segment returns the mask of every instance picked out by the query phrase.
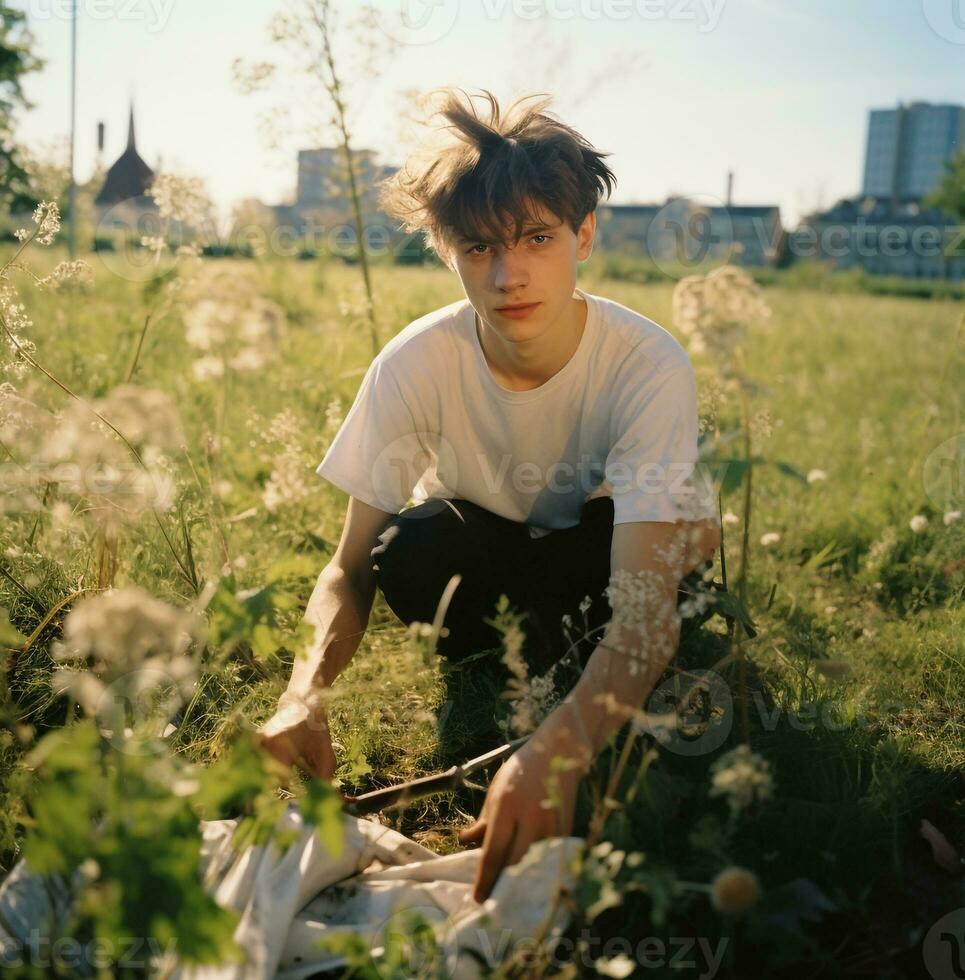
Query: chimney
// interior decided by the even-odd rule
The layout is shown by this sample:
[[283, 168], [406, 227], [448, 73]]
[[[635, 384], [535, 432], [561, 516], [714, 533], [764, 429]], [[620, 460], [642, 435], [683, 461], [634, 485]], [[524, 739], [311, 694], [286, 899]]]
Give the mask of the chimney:
[[726, 201], [726, 205], [729, 209], [732, 203], [733, 181], [734, 177], [734, 173], [731, 169], [727, 175]]
[[97, 148], [99, 153], [103, 153], [105, 142], [105, 125], [102, 121], [97, 123]]

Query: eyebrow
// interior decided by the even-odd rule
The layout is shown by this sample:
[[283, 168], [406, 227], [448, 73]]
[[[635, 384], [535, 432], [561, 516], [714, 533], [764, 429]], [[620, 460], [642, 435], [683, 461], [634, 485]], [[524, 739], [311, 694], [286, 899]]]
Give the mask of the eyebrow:
[[[552, 230], [559, 225], [552, 226], [544, 224], [542, 225], [533, 225], [523, 229], [522, 234], [524, 236], [543, 232], [544, 231]], [[478, 243], [492, 244], [491, 241], [483, 237], [472, 237], [460, 236], [458, 240], [461, 244]]]

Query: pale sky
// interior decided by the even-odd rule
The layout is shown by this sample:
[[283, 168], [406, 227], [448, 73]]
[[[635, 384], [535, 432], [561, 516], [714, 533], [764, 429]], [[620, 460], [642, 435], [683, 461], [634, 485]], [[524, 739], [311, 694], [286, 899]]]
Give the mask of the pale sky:
[[[386, 163], [401, 164], [405, 144], [400, 119], [408, 102], [404, 92], [451, 84], [469, 89], [490, 88], [499, 98], [541, 90], [555, 95], [554, 111], [606, 152], [619, 180], [613, 202], [662, 202], [669, 193], [687, 194], [710, 203], [724, 199], [727, 170], [735, 172], [734, 204], [779, 203], [787, 227], [805, 210], [859, 192], [868, 110], [904, 101], [962, 102], [965, 29], [953, 10], [956, 0], [649, 0], [377, 0], [377, 38], [391, 33], [403, 42], [381, 62], [381, 75], [371, 80], [350, 73], [356, 146], [375, 149]], [[95, 165], [97, 121], [107, 123], [106, 163], [112, 163], [125, 146], [129, 97], [134, 93], [139, 151], [151, 166], [202, 177], [224, 214], [238, 198], [257, 197], [271, 204], [292, 199], [297, 148], [315, 144], [298, 129], [312, 112], [327, 112], [325, 93], [306, 79], [298, 88], [280, 87], [272, 97], [244, 95], [232, 84], [233, 59], [270, 60], [275, 53], [267, 28], [273, 13], [286, 8], [285, 0], [79, 0], [77, 174], [83, 180]], [[36, 108], [21, 118], [19, 137], [35, 147], [66, 137], [69, 131], [69, 0], [13, 0], [29, 17], [47, 66], [25, 84]], [[267, 148], [260, 119], [272, 106], [282, 145]], [[406, 35], [399, 16], [406, 9], [414, 28]], [[336, 0], [346, 18], [359, 4]], [[345, 57], [356, 51], [343, 39]]]

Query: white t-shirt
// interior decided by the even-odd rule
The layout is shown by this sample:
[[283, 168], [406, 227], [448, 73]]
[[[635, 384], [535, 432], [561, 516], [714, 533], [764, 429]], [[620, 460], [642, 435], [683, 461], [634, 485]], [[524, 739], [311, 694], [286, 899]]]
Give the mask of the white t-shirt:
[[576, 289], [575, 295], [589, 305], [579, 347], [563, 368], [538, 388], [512, 392], [498, 383], [489, 368], [476, 331], [474, 309], [466, 298], [414, 320], [384, 346], [367, 370], [351, 408], [316, 472], [350, 495], [392, 514], [430, 498], [466, 499], [503, 517], [527, 524], [533, 537], [578, 524], [583, 501], [605, 480], [614, 502], [614, 523], [716, 516], [716, 505], [707, 482], [694, 471], [698, 456], [698, 425], [695, 375], [687, 353], [670, 333], [650, 319], [614, 301]]

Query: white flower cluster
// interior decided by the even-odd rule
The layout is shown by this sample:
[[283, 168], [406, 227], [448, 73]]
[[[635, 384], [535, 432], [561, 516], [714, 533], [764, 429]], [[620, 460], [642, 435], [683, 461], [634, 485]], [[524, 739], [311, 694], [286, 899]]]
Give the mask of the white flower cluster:
[[[654, 571], [646, 570], [631, 573], [624, 569], [616, 569], [611, 575], [605, 591], [613, 614], [608, 629], [608, 646], [629, 657], [629, 670], [632, 677], [648, 667], [655, 655], [659, 660], [672, 656], [673, 631], [669, 629], [677, 617], [676, 596], [671, 599], [667, 596], [663, 577]], [[678, 563], [668, 555], [668, 566], [672, 568]]]
[[59, 662], [83, 661], [83, 666], [65, 667], [56, 672], [53, 679], [56, 691], [69, 691], [88, 714], [102, 718], [113, 709], [118, 699], [145, 710], [149, 696], [160, 688], [174, 691], [178, 697], [186, 696], [196, 677], [196, 664], [186, 651], [203, 633], [203, 620], [192, 612], [176, 608], [154, 597], [139, 587], [124, 587], [79, 600], [65, 620], [63, 641], [51, 644], [51, 656]]
[[64, 261], [57, 264], [51, 273], [47, 276], [38, 280], [35, 284], [38, 289], [48, 288], [57, 291], [67, 291], [71, 290], [86, 291], [94, 285], [93, 269], [86, 261], [82, 260]]
[[157, 177], [147, 192], [157, 205], [160, 218], [182, 222], [194, 228], [201, 228], [210, 214], [211, 204], [205, 190], [204, 182], [200, 178], [179, 176], [174, 174], [164, 174]]
[[673, 318], [676, 326], [686, 337], [691, 350], [695, 352], [708, 351], [719, 355], [728, 354], [741, 342], [748, 325], [766, 320], [771, 312], [762, 296], [760, 288], [743, 268], [726, 264], [713, 270], [705, 276], [695, 275], [683, 278], [675, 286], [672, 299]]
[[733, 813], [740, 812], [756, 801], [761, 801], [771, 798], [774, 787], [770, 763], [760, 755], [752, 751], [748, 745], [741, 744], [718, 759], [711, 768], [712, 780], [711, 796], [725, 795]]
[[30, 460], [30, 466], [4, 467], [2, 509], [8, 511], [37, 510], [39, 498], [46, 495], [49, 487], [84, 502], [83, 510], [107, 527], [136, 520], [147, 508], [166, 510], [173, 502], [176, 486], [161, 450], [184, 443], [178, 415], [169, 398], [161, 392], [123, 384], [92, 406], [115, 425], [140, 452], [143, 465], [133, 458], [130, 449], [92, 414], [90, 407], [75, 400], [58, 416], [18, 395], [10, 384], [0, 388], [0, 437], [17, 458]]
[[29, 368], [28, 356], [32, 356], [36, 350], [36, 345], [24, 335], [33, 325], [32, 320], [27, 316], [25, 306], [19, 302], [19, 297], [11, 283], [5, 279], [0, 281], [0, 318], [4, 326], [4, 341], [12, 359], [11, 363], [6, 366], [7, 373], [18, 379], [23, 377]]
[[290, 408], [286, 408], [271, 419], [263, 436], [265, 440], [277, 444], [281, 449], [273, 456], [271, 472], [262, 493], [262, 499], [267, 511], [274, 513], [286, 507], [302, 503], [312, 496], [315, 487], [309, 482], [310, 467], [307, 462], [303, 442], [304, 424]]
[[257, 294], [251, 282], [235, 273], [218, 271], [204, 275], [199, 286], [200, 296], [184, 311], [185, 339], [203, 354], [194, 364], [194, 377], [203, 380], [220, 377], [228, 367], [241, 372], [258, 370], [274, 357], [286, 326], [285, 312], [276, 303]]
[[33, 215], [33, 220], [37, 230], [33, 232], [26, 229], [20, 229], [15, 232], [15, 236], [21, 243], [30, 239], [41, 245], [51, 245], [61, 226], [59, 208], [56, 202], [41, 202], [37, 207]]

